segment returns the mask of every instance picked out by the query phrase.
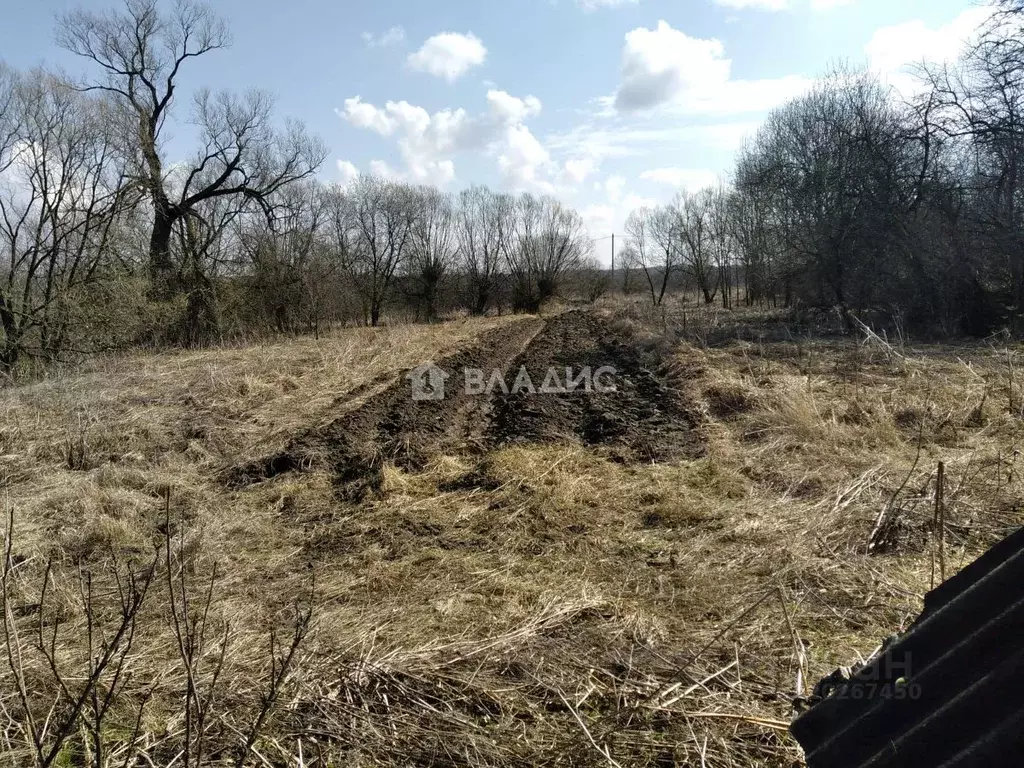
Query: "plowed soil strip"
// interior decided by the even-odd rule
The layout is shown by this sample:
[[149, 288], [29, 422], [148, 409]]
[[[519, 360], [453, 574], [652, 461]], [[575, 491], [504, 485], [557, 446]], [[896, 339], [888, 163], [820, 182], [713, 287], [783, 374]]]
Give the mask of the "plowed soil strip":
[[325, 426], [296, 437], [280, 453], [234, 469], [229, 478], [230, 486], [241, 487], [271, 478], [282, 473], [327, 464], [350, 493], [356, 495], [379, 484], [379, 471], [383, 461], [392, 461], [409, 468], [416, 468], [438, 454], [464, 452], [467, 445], [480, 444], [486, 431], [490, 403], [487, 398], [465, 393], [463, 369], [505, 370], [543, 326], [543, 320], [529, 319], [511, 323], [483, 334], [475, 343], [435, 363], [449, 376], [445, 399], [438, 401], [413, 401], [410, 383], [404, 372], [387, 390], [370, 398], [366, 403]]
[[[448, 375], [443, 401], [415, 401], [405, 373], [380, 393], [325, 426], [294, 438], [281, 453], [234, 469], [228, 482], [240, 488], [286, 472], [318, 466], [331, 468], [345, 496], [358, 497], [379, 486], [383, 464], [389, 461], [414, 472], [439, 455], [480, 454], [511, 443], [572, 442], [603, 448], [609, 457], [620, 462], [659, 461], [699, 456], [704, 449], [695, 429], [697, 420], [674, 388], [655, 372], [639, 346], [613, 331], [607, 322], [589, 313], [577, 311], [558, 316], [545, 323], [536, 319], [519, 321], [483, 334], [476, 343], [436, 363]], [[543, 383], [555, 380], [564, 387], [571, 377], [593, 375], [604, 369], [600, 384], [612, 384], [614, 391], [600, 391], [589, 385], [570, 391], [543, 391]], [[479, 370], [488, 382], [497, 370], [504, 383], [487, 387], [487, 392], [467, 392], [465, 369]], [[516, 387], [520, 370], [528, 372], [530, 387]]]
[[513, 372], [525, 366], [531, 384], [539, 391], [547, 378], [555, 376], [564, 387], [568, 374], [577, 377], [589, 370], [592, 375], [605, 368], [605, 372], [595, 384], [612, 384], [615, 391], [597, 391], [597, 386], [558, 394], [522, 391], [498, 395], [488, 434], [492, 445], [528, 442], [579, 441], [586, 445], [607, 447], [610, 457], [623, 462], [666, 460], [699, 456], [704, 449], [695, 428], [698, 423], [693, 410], [682, 401], [677, 390], [653, 370], [654, 362], [646, 360], [640, 347], [613, 331], [607, 322], [592, 314], [573, 311], [553, 318], [511, 365]]

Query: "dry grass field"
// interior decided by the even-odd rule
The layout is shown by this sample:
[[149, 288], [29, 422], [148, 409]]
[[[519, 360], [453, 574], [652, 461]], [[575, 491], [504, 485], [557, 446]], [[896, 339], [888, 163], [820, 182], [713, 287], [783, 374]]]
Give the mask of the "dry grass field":
[[[0, 665], [0, 765], [62, 765], [467, 766], [590, 765], [795, 766], [802, 758], [786, 730], [798, 699], [831, 670], [865, 656], [915, 618], [925, 592], [1024, 521], [1019, 445], [1024, 407], [1024, 377], [1003, 341], [958, 347], [810, 335], [789, 329], [780, 317], [687, 308], [674, 300], [664, 311], [622, 302], [556, 314], [355, 330], [250, 347], [143, 354], [95, 361], [80, 371], [0, 390], [0, 502], [5, 510], [4, 627]], [[615, 365], [615, 393], [471, 396], [456, 393], [441, 403], [412, 403], [404, 373], [428, 358], [445, 366], [543, 370], [550, 366]], [[942, 536], [935, 521], [938, 462], [945, 466]]]

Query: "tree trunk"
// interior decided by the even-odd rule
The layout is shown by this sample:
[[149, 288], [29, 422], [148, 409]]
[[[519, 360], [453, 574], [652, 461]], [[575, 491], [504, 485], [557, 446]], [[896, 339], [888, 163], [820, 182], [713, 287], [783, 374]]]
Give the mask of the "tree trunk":
[[[663, 302], [667, 289], [670, 278], [670, 273], [667, 269], [663, 275], [660, 290], [655, 302], [655, 306], [661, 306]], [[652, 299], [653, 297], [653, 289], [652, 291]]]
[[488, 306], [490, 302], [490, 290], [488, 286], [481, 284], [477, 287], [473, 310], [473, 314], [477, 316], [481, 316], [485, 315]]
[[552, 278], [543, 277], [538, 280], [537, 289], [538, 287], [537, 302], [538, 307], [545, 301], [555, 296], [557, 288], [556, 281]]
[[149, 273], [151, 284], [150, 288], [153, 298], [160, 300], [171, 300], [179, 291], [180, 287], [176, 278], [170, 247], [174, 224], [178, 218], [170, 204], [165, 201], [154, 204], [154, 218], [151, 234], [149, 252]]
[[188, 294], [185, 311], [179, 336], [178, 343], [190, 347], [204, 347], [215, 341], [219, 334], [219, 321], [215, 296], [211, 286], [207, 285], [200, 285], [193, 288]]
[[0, 351], [0, 374], [13, 378], [14, 371], [19, 359], [19, 351], [17, 346], [9, 345]]
[[4, 343], [0, 351], [0, 374], [12, 376], [20, 355], [20, 350], [18, 340], [19, 333], [17, 328], [15, 315], [11, 312], [0, 295], [0, 325], [4, 333]]
[[437, 309], [439, 289], [439, 280], [429, 277], [424, 280], [422, 295], [422, 302], [426, 317], [427, 322], [434, 322], [437, 318]]

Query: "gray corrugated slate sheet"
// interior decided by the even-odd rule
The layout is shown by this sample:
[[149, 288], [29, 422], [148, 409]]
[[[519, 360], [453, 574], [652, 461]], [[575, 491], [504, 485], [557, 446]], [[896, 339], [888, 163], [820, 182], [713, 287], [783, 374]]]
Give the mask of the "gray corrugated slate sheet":
[[925, 597], [925, 610], [909, 630], [831, 694], [793, 722], [790, 730], [805, 750], [809, 768], [962, 768], [978, 766], [1024, 766], [1024, 531], [1020, 529]]

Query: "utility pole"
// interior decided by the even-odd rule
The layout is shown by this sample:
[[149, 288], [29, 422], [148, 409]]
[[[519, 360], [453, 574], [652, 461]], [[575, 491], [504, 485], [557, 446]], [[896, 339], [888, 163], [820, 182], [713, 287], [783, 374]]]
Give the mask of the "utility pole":
[[611, 238], [611, 280], [614, 281], [615, 273], [615, 235], [616, 234], [612, 233]]

